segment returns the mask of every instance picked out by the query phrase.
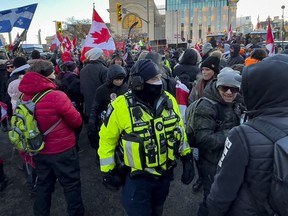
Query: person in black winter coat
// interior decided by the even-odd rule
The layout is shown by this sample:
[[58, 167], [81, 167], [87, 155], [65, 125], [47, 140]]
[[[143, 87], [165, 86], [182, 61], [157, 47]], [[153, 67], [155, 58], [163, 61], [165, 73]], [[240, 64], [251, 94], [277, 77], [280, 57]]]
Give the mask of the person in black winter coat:
[[101, 116], [102, 112], [106, 110], [108, 104], [117, 98], [117, 96], [122, 95], [128, 91], [128, 86], [124, 81], [126, 77], [126, 72], [122, 66], [114, 64], [114, 65], [109, 66], [107, 74], [107, 78], [106, 82], [97, 89], [95, 95], [92, 105], [89, 119], [88, 130], [88, 136], [91, 146], [96, 149], [96, 156], [98, 160], [98, 156], [97, 152], [99, 145], [99, 135], [98, 135], [102, 121]]
[[268, 216], [277, 215], [272, 209], [268, 200], [273, 172], [274, 143], [263, 134], [252, 127], [257, 121], [262, 123], [264, 121], [277, 127], [288, 134], [288, 94], [282, 93], [288, 91], [288, 76], [287, 72], [288, 62], [288, 56], [280, 54], [272, 57], [266, 58], [262, 61], [248, 67], [244, 67], [242, 75], [242, 84], [241, 88], [243, 93], [244, 101], [248, 111], [247, 113], [251, 126], [245, 123], [231, 130], [225, 144], [225, 149], [219, 162], [216, 176], [209, 195], [207, 199], [207, 212], [202, 215], [209, 216]]
[[197, 75], [200, 73], [200, 69], [197, 64], [201, 62], [197, 53], [194, 49], [189, 49], [191, 48], [187, 49], [186, 49], [184, 53], [180, 56], [180, 59], [179, 64], [176, 65], [173, 72], [173, 76], [175, 77], [177, 76], [180, 80], [181, 82], [187, 86], [187, 88], [191, 90], [192, 86], [192, 84], [196, 79]]
[[237, 98], [240, 88], [240, 81], [241, 77], [238, 72], [226, 67], [220, 71], [220, 72], [217, 76], [217, 80], [214, 80], [208, 83], [204, 90], [204, 97], [208, 99], [201, 100], [195, 109], [193, 127], [195, 134], [195, 141], [196, 145], [199, 149], [199, 163], [202, 176], [203, 190], [204, 194], [203, 202], [200, 206], [198, 214], [201, 215], [206, 203], [206, 199], [210, 191], [210, 188], [213, 182], [214, 176], [216, 172], [218, 162], [224, 149], [224, 143], [230, 129], [240, 124], [241, 106]]
[[8, 87], [8, 80], [12, 71], [14, 70], [13, 61], [14, 60], [8, 60], [2, 67], [0, 73], [1, 73], [0, 82], [1, 82], [0, 89], [1, 87], [0, 94], [0, 101], [4, 102], [7, 106], [7, 109], [8, 119], [7, 119], [3, 119], [1, 123], [2, 125], [2, 130], [3, 132], [7, 132], [8, 130], [8, 120], [9, 119], [11, 118], [12, 114], [12, 109], [11, 98], [8, 93], [7, 91]]
[[[58, 84], [56, 80], [56, 84], [58, 85], [58, 89], [66, 93], [66, 94], [69, 98], [78, 112], [83, 116], [83, 96], [80, 90], [80, 79], [78, 75], [77, 74], [78, 68], [77, 70], [77, 65], [76, 63], [72, 61], [68, 61], [63, 63], [59, 66], [61, 73], [57, 76]], [[79, 152], [79, 148], [78, 144], [80, 133], [82, 129], [82, 125], [78, 128], [74, 129], [75, 134], [76, 138], [76, 148]]]
[[240, 54], [240, 45], [238, 44], [232, 44], [230, 47], [230, 57], [227, 61], [227, 66], [229, 67], [235, 64], [244, 64], [245, 60], [244, 59]]
[[106, 61], [105, 63], [103, 56], [102, 58], [103, 51], [99, 48], [95, 47], [87, 52], [85, 56], [88, 61], [88, 63], [84, 66], [80, 72], [80, 85], [81, 91], [84, 97], [85, 110], [84, 111], [84, 121], [87, 122], [89, 118], [92, 104], [97, 88], [106, 82], [108, 68], [106, 66]]

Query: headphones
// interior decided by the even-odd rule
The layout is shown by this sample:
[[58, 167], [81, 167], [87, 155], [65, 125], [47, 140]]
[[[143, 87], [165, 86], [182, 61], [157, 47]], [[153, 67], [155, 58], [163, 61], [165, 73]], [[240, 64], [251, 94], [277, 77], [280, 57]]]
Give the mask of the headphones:
[[140, 63], [141, 65], [144, 61], [148, 61], [146, 60], [139, 60], [141, 61], [137, 61], [132, 67], [130, 73], [129, 86], [133, 89], [131, 90], [135, 90], [139, 91], [143, 90], [144, 86], [144, 79], [140, 76], [139, 71]]

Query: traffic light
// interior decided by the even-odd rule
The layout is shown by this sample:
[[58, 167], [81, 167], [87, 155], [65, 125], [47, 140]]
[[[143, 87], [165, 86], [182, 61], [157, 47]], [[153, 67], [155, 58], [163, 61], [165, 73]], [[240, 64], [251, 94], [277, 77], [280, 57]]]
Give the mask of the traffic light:
[[120, 3], [116, 3], [116, 11], [117, 21], [120, 22], [122, 21], [122, 5]]
[[58, 32], [62, 34], [62, 22], [60, 21], [56, 21], [56, 32]]

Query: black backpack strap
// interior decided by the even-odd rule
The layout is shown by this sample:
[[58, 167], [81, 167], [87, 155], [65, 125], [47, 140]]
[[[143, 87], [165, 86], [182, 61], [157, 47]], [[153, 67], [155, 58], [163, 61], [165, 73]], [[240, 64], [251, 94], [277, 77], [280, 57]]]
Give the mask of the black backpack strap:
[[278, 140], [288, 135], [287, 134], [287, 133], [280, 129], [274, 125], [264, 120], [260, 119], [254, 119], [244, 123], [251, 127], [263, 134], [265, 136], [274, 143]]
[[221, 104], [213, 100], [206, 97], [203, 97], [201, 98], [208, 101], [215, 106], [217, 111], [216, 120], [217, 125], [220, 126], [224, 120], [224, 112], [223, 112]]
[[39, 92], [32, 98], [32, 102], [36, 104], [38, 102], [47, 94], [52, 91], [54, 90], [51, 89], [46, 90], [41, 92]]

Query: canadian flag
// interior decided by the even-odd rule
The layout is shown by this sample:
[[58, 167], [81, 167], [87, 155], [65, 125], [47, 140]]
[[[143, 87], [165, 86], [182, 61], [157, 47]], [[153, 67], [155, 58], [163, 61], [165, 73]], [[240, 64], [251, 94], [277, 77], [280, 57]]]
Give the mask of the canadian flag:
[[201, 50], [201, 49], [198, 43], [196, 43], [194, 47], [200, 54]]
[[103, 50], [103, 54], [108, 57], [114, 52], [116, 48], [115, 45], [114, 41], [106, 25], [101, 18], [94, 8], [93, 7], [93, 12], [92, 23], [88, 34], [85, 40], [83, 49], [82, 51], [80, 60], [83, 61], [87, 58], [85, 58], [85, 53], [91, 49], [95, 47], [97, 47]]
[[61, 43], [62, 43], [63, 39], [60, 33], [58, 32], [56, 32], [56, 34], [52, 43], [50, 47], [50, 51], [52, 51], [56, 50]]
[[179, 80], [177, 80], [176, 89], [176, 98], [180, 111], [182, 118], [185, 124], [185, 113], [187, 108], [188, 102], [189, 90], [185, 84], [184, 84]]
[[269, 53], [268, 56], [272, 56], [275, 55], [275, 51], [274, 40], [271, 27], [270, 22], [270, 18], [268, 18], [268, 26], [266, 40], [266, 47], [268, 51], [269, 49]]
[[232, 38], [233, 32], [232, 31], [232, 27], [230, 23], [229, 30], [227, 36], [227, 41], [230, 41]]
[[149, 42], [146, 46], [147, 51], [152, 52], [152, 48]]
[[77, 38], [74, 38], [72, 41], [73, 49], [76, 48], [77, 44]]
[[254, 29], [259, 30], [260, 30], [261, 26], [259, 18], [259, 15], [258, 15], [256, 28]]
[[73, 47], [72, 43], [68, 37], [66, 36], [63, 40], [61, 44], [62, 44], [63, 50], [65, 53], [66, 51], [69, 52], [73, 49], [72, 45]]

